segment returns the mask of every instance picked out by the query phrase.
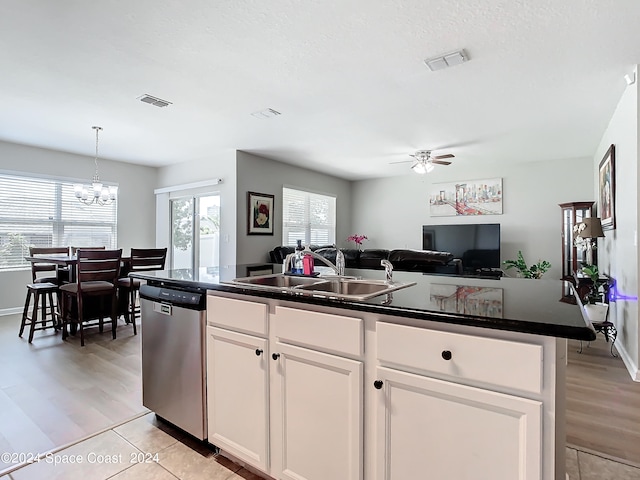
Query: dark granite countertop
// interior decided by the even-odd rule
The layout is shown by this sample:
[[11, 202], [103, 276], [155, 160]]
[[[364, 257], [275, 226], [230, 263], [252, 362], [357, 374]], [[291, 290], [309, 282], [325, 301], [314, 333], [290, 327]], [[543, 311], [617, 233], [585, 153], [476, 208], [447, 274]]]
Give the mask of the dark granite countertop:
[[[353, 310], [478, 327], [582, 340], [594, 340], [596, 335], [592, 326], [584, 319], [580, 306], [560, 301], [565, 286], [561, 280], [542, 279], [538, 280], [505, 277], [498, 279], [436, 275], [395, 271], [393, 275], [394, 282], [417, 282], [414, 286], [393, 292], [391, 299], [385, 295], [362, 301], [343, 300], [313, 297], [258, 290], [225, 283], [237, 278], [258, 274], [281, 273], [281, 266], [269, 264], [241, 265], [228, 268], [202, 268], [198, 271], [186, 269], [130, 273], [131, 276], [171, 288], [185, 288], [201, 290], [218, 290], [248, 294], [260, 297], [276, 298], [310, 304], [325, 305]], [[371, 279], [384, 279], [384, 270], [347, 269], [346, 274]]]

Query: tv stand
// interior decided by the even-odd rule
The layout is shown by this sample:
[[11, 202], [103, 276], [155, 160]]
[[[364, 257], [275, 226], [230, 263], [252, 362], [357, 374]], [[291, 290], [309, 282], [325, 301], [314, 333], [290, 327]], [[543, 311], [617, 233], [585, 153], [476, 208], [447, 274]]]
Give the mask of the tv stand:
[[480, 268], [482, 269], [477, 269], [475, 274], [478, 276], [485, 277], [496, 278], [500, 278], [504, 276], [504, 272], [500, 269], [488, 268]]

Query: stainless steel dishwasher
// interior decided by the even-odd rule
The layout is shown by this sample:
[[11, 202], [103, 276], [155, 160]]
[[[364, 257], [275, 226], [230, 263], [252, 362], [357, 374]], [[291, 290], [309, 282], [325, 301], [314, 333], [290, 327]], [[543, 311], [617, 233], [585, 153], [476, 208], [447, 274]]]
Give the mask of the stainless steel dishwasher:
[[140, 287], [142, 351], [142, 385], [143, 405], [153, 411], [156, 415], [173, 424], [197, 438], [203, 440], [207, 438], [205, 364], [206, 293], [204, 290], [198, 291], [182, 290], [146, 284]]

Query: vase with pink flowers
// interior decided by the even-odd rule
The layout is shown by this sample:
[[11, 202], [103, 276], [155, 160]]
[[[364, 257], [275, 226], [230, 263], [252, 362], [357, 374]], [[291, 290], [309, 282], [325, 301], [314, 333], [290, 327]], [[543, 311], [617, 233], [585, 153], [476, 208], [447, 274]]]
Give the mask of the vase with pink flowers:
[[362, 244], [364, 240], [368, 240], [368, 236], [364, 235], [355, 234], [350, 236], [347, 239], [347, 241], [351, 241], [355, 243], [356, 245], [357, 250], [361, 250], [362, 248]]

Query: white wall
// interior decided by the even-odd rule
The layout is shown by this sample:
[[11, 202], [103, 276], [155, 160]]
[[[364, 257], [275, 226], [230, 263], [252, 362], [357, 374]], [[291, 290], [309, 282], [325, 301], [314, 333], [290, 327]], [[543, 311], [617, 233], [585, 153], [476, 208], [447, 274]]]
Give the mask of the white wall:
[[[351, 222], [351, 182], [346, 180], [303, 168], [293, 166], [241, 151], [237, 151], [237, 204], [238, 208], [237, 235], [237, 264], [254, 263], [269, 261], [268, 252], [278, 245], [282, 245], [282, 190], [285, 185], [291, 187], [336, 196], [336, 244], [347, 246], [344, 241], [349, 234]], [[275, 210], [274, 235], [247, 235], [247, 195], [249, 191], [275, 195]]]
[[[152, 247], [155, 243], [155, 218], [153, 189], [156, 183], [157, 173], [156, 168], [99, 159], [100, 179], [109, 182], [119, 183], [118, 202], [118, 248], [123, 248], [123, 254], [128, 254], [131, 247], [139, 248]], [[0, 142], [1, 169], [69, 178], [75, 178], [85, 183], [89, 182], [94, 173], [95, 166], [93, 157], [79, 155], [4, 142]], [[25, 285], [31, 281], [30, 270], [8, 272], [0, 272], [0, 312], [9, 309], [15, 309], [22, 306], [26, 294]]]
[[638, 188], [639, 116], [638, 81], [625, 90], [602, 138], [593, 160], [594, 184], [594, 195], [597, 195], [597, 177], [599, 164], [611, 144], [615, 144], [615, 203], [616, 229], [605, 231], [605, 239], [599, 239], [598, 263], [600, 271], [608, 274], [615, 279], [618, 298], [610, 307], [610, 317], [617, 327], [618, 335], [616, 346], [631, 375], [636, 381], [640, 381], [640, 374], [638, 370], [639, 358], [638, 297], [639, 293], [638, 276], [640, 271], [637, 242], [637, 233], [639, 221], [638, 206]]
[[[437, 167], [430, 175], [418, 175], [407, 169], [407, 174], [402, 176], [354, 182], [352, 208], [352, 232], [367, 235], [369, 240], [364, 243], [364, 248], [422, 248], [422, 224], [500, 223], [502, 241], [501, 260], [516, 258], [518, 250], [522, 250], [526, 261], [531, 264], [541, 259], [550, 261], [553, 267], [546, 275], [551, 278], [561, 278], [561, 211], [558, 203], [594, 200], [592, 165], [590, 158], [514, 164], [500, 167], [487, 163], [475, 166], [464, 166], [464, 158], [459, 158], [451, 166]], [[503, 215], [431, 217], [429, 213], [429, 195], [435, 183], [495, 178], [503, 177]]]

